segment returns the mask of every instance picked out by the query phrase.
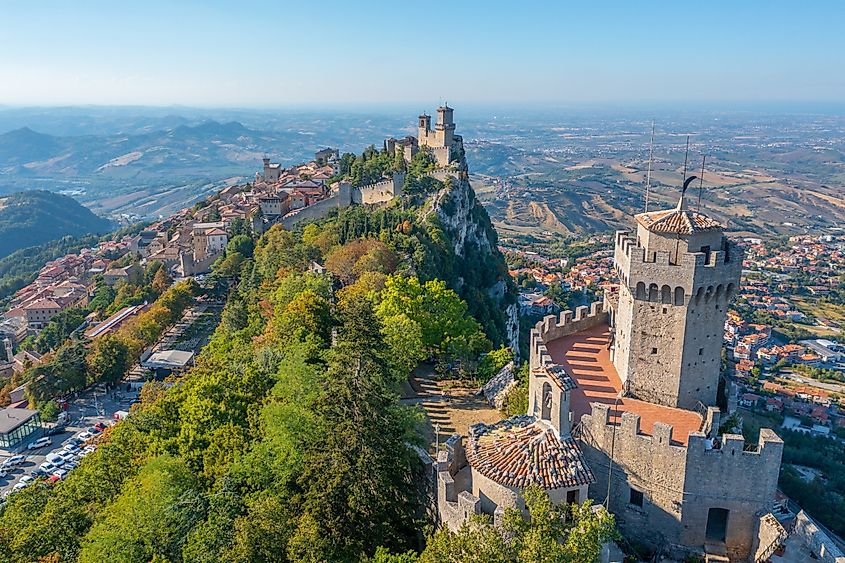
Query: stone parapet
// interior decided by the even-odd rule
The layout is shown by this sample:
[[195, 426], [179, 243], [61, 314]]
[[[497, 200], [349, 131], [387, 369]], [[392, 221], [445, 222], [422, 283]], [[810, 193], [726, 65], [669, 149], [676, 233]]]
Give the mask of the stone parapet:
[[546, 316], [530, 330], [530, 350], [531, 368], [552, 367], [554, 363], [550, 356], [546, 347], [546, 343], [559, 338], [582, 331], [607, 322], [608, 314], [602, 301], [595, 301], [590, 307], [584, 306], [578, 307], [574, 313], [568, 310], [561, 312], [559, 316], [553, 315]]

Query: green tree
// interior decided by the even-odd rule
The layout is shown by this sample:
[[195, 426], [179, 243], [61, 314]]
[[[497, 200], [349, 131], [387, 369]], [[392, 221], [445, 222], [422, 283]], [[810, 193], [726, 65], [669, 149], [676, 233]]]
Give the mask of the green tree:
[[187, 534], [205, 514], [205, 501], [196, 494], [196, 478], [182, 461], [166, 456], [150, 460], [109, 507], [102, 518], [91, 529], [83, 540], [79, 558], [80, 563], [99, 563], [103, 561], [148, 562], [156, 556], [167, 562], [181, 559], [181, 549]]
[[302, 511], [288, 551], [290, 558], [304, 560], [357, 560], [380, 545], [393, 549], [409, 549], [415, 539], [417, 523], [415, 517], [419, 499], [415, 482], [420, 469], [417, 458], [406, 445], [414, 423], [397, 403], [389, 385], [390, 376], [377, 320], [368, 301], [356, 299], [340, 312], [341, 324], [336, 345], [330, 350], [324, 389], [315, 405], [328, 431], [322, 443], [305, 457], [301, 485], [306, 487]]
[[393, 318], [403, 314], [418, 324], [421, 331], [423, 343], [430, 353], [460, 357], [473, 356], [489, 348], [489, 342], [484, 335], [478, 322], [468, 314], [466, 303], [441, 280], [432, 280], [422, 284], [417, 278], [395, 275], [387, 278], [377, 311], [379, 317], [386, 326]]
[[252, 257], [254, 250], [254, 243], [251, 237], [243, 234], [235, 236], [228, 242], [226, 250], [227, 254], [232, 253], [237, 253], [247, 258]]
[[58, 348], [70, 335], [74, 331], [81, 326], [85, 319], [85, 312], [76, 306], [62, 311], [55, 315], [38, 335], [35, 340], [35, 349], [42, 353]]
[[597, 560], [603, 543], [616, 536], [613, 516], [602, 509], [594, 510], [588, 502], [581, 505], [556, 505], [551, 502], [547, 494], [537, 487], [530, 487], [523, 492], [529, 517], [525, 520], [520, 510], [511, 508], [506, 511], [501, 528], [494, 527], [487, 517], [478, 517], [466, 523], [455, 534], [444, 528], [435, 533], [430, 539], [420, 558], [420, 562], [480, 562], [484, 561], [534, 563], [543, 563], [555, 561], [570, 562], [591, 562]]
[[129, 368], [130, 355], [128, 346], [119, 336], [108, 334], [101, 337], [95, 341], [87, 358], [87, 362], [92, 376], [92, 381], [98, 381], [117, 382], [125, 375]]

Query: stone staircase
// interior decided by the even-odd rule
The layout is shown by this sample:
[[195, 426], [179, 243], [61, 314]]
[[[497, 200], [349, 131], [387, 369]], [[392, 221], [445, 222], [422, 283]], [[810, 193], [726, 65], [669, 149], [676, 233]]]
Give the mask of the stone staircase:
[[726, 546], [722, 543], [711, 544], [710, 542], [704, 545], [705, 563], [730, 563], [730, 560], [727, 555]]

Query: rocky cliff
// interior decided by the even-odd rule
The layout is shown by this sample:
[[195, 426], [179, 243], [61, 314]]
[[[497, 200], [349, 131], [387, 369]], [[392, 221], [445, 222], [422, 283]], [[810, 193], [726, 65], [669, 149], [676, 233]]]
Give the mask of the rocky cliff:
[[497, 245], [497, 234], [486, 211], [477, 199], [467, 177], [465, 161], [456, 172], [443, 175], [443, 187], [432, 194], [423, 210], [428, 219], [435, 217], [451, 243], [457, 262], [455, 286], [469, 304], [471, 312], [478, 318], [492, 319], [485, 328], [491, 337], [506, 343], [517, 353], [519, 328], [517, 298], [517, 290], [509, 275], [504, 258]]

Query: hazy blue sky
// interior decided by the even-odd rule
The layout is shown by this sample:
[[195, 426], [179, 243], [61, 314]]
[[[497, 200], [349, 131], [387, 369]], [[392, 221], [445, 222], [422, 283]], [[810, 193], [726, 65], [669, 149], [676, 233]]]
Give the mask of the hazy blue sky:
[[688, 101], [845, 101], [845, 1], [749, 1], [745, 0], [576, 2], [486, 1], [299, 1], [277, 2], [246, 1], [118, 0], [100, 1], [4, 0], [0, 9], [0, 104], [126, 104], [269, 107], [297, 104], [327, 104], [448, 100], [452, 102], [541, 102], [578, 103]]

